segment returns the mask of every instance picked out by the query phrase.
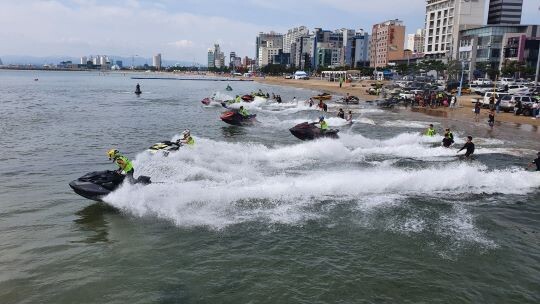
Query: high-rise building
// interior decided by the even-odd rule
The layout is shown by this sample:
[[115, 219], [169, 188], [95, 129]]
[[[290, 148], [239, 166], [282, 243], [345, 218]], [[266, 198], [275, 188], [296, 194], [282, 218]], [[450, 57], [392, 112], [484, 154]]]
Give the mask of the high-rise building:
[[86, 65], [88, 60], [86, 56], [82, 56], [80, 59], [80, 64], [82, 65]]
[[[260, 32], [258, 36], [256, 38], [256, 43], [255, 47], [256, 47], [255, 53], [256, 53], [255, 59], [257, 63], [264, 60], [265, 59], [261, 58], [259, 52], [261, 51], [261, 47], [268, 47], [280, 49], [283, 49], [283, 35], [272, 31], [270, 33], [266, 33]], [[269, 54], [264, 54], [267, 55]]]
[[489, 5], [487, 24], [520, 24], [522, 12], [523, 0], [490, 0]]
[[273, 56], [277, 55], [281, 52], [283, 52], [282, 44], [278, 44], [276, 47], [274, 44], [274, 40], [269, 40], [259, 46], [259, 50], [258, 63], [257, 63], [259, 67], [263, 67], [269, 64], [273, 64]]
[[0, 59], [0, 66], [4, 65], [3, 64], [1, 58]]
[[295, 42], [291, 44], [290, 63], [298, 68], [302, 70], [309, 70], [315, 66], [316, 39], [315, 34], [312, 34], [298, 37]]
[[154, 67], [158, 70], [161, 70], [162, 64], [162, 60], [161, 55], [159, 52], [158, 54], [153, 56], [152, 65]]
[[419, 29], [413, 34], [408, 34], [407, 44], [406, 48], [412, 52], [413, 53], [423, 53], [424, 51], [424, 31], [423, 29]]
[[287, 33], [283, 35], [283, 52], [286, 53], [291, 53], [291, 44], [295, 42], [297, 38], [310, 34], [308, 28], [304, 26], [299, 26], [301, 27], [296, 27], [292, 29], [289, 29]]
[[370, 44], [370, 66], [375, 68], [382, 67], [386, 67], [390, 61], [402, 58], [404, 50], [405, 27], [402, 21], [396, 19], [373, 25]]
[[368, 66], [370, 58], [369, 59], [370, 50], [369, 52], [370, 46], [370, 38], [369, 34], [362, 29], [356, 31], [356, 36], [354, 36], [351, 50], [352, 60], [352, 67], [359, 67]]
[[427, 0], [426, 6], [424, 52], [428, 57], [435, 58], [457, 58], [459, 31], [468, 28], [484, 24], [485, 8], [485, 0]]
[[213, 48], [209, 48], [208, 51], [208, 57], [207, 64], [208, 68], [215, 68], [215, 53]]

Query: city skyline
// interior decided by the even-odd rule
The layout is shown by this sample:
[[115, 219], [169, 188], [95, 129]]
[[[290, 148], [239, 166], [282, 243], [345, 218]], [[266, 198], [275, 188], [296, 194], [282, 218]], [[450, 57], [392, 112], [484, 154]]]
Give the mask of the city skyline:
[[[0, 32], [0, 40], [10, 42], [0, 44], [0, 57], [7, 55], [52, 56], [80, 56], [91, 53], [120, 54], [124, 56], [135, 54], [147, 57], [160, 53], [166, 59], [206, 63], [208, 46], [219, 43], [225, 52], [235, 51], [239, 56], [254, 57], [255, 36], [260, 32], [274, 31], [284, 33], [290, 28], [305, 25], [310, 29], [317, 27], [332, 29], [345, 28], [371, 30], [372, 25], [387, 19], [402, 19], [409, 34], [424, 26], [425, 1], [382, 0], [375, 3], [364, 3], [352, 0], [327, 0], [286, 2], [281, 0], [270, 3], [258, 0], [243, 1], [225, 0], [218, 5], [205, 1], [184, 0], [181, 4], [168, 0], [155, 1], [139, 0], [80, 0], [46, 1], [29, 0], [16, 3], [4, 3], [0, 16], [0, 26], [8, 31]], [[537, 3], [533, 0], [525, 0], [522, 19], [523, 24], [533, 23], [540, 18]], [[27, 20], [22, 26], [18, 20]]]

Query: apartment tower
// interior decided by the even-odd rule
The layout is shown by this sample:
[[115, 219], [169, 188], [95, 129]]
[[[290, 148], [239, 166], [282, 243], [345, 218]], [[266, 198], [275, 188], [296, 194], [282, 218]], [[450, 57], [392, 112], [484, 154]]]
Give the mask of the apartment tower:
[[405, 27], [402, 21], [396, 19], [373, 25], [370, 43], [370, 66], [375, 68], [386, 67], [390, 61], [399, 59], [403, 57], [404, 49]]
[[520, 24], [522, 12], [523, 0], [490, 0], [487, 24]]

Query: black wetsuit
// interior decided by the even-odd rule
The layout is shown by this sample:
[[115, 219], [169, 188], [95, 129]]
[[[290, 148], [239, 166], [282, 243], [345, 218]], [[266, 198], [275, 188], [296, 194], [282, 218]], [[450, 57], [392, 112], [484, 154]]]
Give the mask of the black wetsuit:
[[489, 114], [488, 124], [491, 126], [493, 126], [495, 121], [495, 116], [493, 114]]
[[345, 119], [345, 113], [343, 112], [339, 112], [338, 115], [339, 118]]
[[474, 143], [470, 142], [467, 142], [458, 152], [462, 151], [462, 150], [466, 149], [465, 157], [469, 157], [473, 154], [475, 150], [475, 146]]
[[450, 138], [448, 137], [444, 137], [446, 138], [443, 138], [442, 142], [443, 146], [447, 148], [451, 146], [452, 145], [454, 141]]
[[327, 112], [328, 108], [326, 102], [325, 104], [324, 102], [323, 107], [324, 112]]
[[531, 163], [536, 164], [537, 170], [535, 171], [540, 171], [540, 157], [539, 157], [533, 161], [533, 162]]

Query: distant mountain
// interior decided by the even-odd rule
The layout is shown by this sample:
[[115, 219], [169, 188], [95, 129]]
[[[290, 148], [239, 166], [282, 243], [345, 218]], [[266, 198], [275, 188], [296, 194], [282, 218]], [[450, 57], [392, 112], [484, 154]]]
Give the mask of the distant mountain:
[[[24, 65], [29, 64], [34, 65], [57, 64], [63, 61], [71, 61], [75, 63], [80, 63], [80, 57], [64, 56], [45, 56], [41, 57], [33, 56], [5, 55], [0, 55], [0, 66], [3, 61], [3, 65], [16, 64]], [[109, 55], [109, 59], [114, 63], [117, 61], [122, 61], [124, 67], [128, 67], [132, 65], [141, 66], [145, 64], [152, 65], [152, 58], [138, 57], [140, 56], [132, 57]], [[195, 65], [199, 66], [202, 64], [179, 60], [162, 59], [162, 66], [172, 66], [176, 65], [185, 66], [191, 66]]]

